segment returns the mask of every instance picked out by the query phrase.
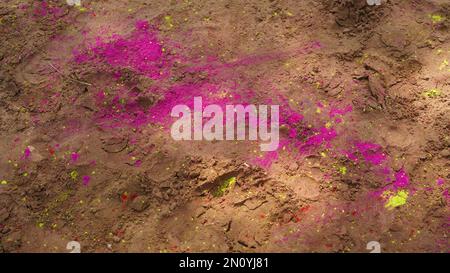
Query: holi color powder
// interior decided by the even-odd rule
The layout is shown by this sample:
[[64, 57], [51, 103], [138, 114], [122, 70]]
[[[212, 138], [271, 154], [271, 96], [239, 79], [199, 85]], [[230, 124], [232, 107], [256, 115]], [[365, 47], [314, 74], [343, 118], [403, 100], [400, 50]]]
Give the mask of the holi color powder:
[[407, 199], [409, 194], [409, 192], [405, 190], [400, 190], [394, 195], [389, 197], [389, 199], [385, 205], [386, 208], [391, 209], [401, 206], [405, 204], [406, 204]]
[[236, 177], [231, 177], [224, 181], [217, 189], [214, 193], [214, 196], [217, 197], [223, 196], [226, 192], [233, 188], [233, 187], [236, 182]]
[[160, 78], [168, 72], [165, 70], [171, 67], [163, 57], [163, 53], [162, 46], [156, 36], [155, 32], [151, 31], [149, 25], [146, 21], [137, 21], [135, 25], [135, 30], [129, 38], [118, 35], [113, 35], [110, 41], [105, 41], [101, 38], [97, 38], [95, 42], [90, 45], [88, 50], [83, 52], [79, 50], [74, 50], [74, 61], [80, 64], [88, 62], [93, 63], [105, 63], [116, 69], [131, 69], [137, 73], [141, 74], [153, 79]]
[[25, 159], [29, 159], [31, 155], [31, 151], [30, 147], [28, 147], [24, 150], [23, 154], [22, 159], [27, 160]]
[[446, 200], [450, 199], [450, 196], [449, 189], [447, 189], [443, 192], [443, 196]]
[[75, 170], [74, 170], [70, 173], [70, 177], [74, 180], [76, 180], [78, 177], [78, 172]]
[[[1, 189], [12, 197], [0, 196], [6, 208], [0, 208], [0, 231], [7, 243], [1, 244], [2, 252], [61, 251], [59, 243], [45, 235], [53, 233], [82, 242], [83, 251], [117, 251], [141, 248], [147, 242], [146, 251], [229, 251], [230, 244], [239, 252], [262, 250], [280, 252], [360, 251], [370, 239], [383, 238], [382, 250], [388, 252], [416, 250], [448, 253], [447, 232], [450, 220], [446, 215], [449, 194], [445, 167], [446, 151], [435, 153], [435, 147], [445, 147], [448, 138], [435, 114], [445, 113], [445, 86], [437, 73], [449, 69], [447, 40], [441, 39], [448, 22], [442, 6], [432, 10], [420, 1], [399, 5], [385, 0], [380, 8], [360, 8], [331, 1], [319, 9], [306, 1], [296, 1], [267, 9], [267, 3], [251, 3], [258, 12], [248, 12], [237, 4], [204, 6], [200, 1], [144, 5], [144, 1], [83, 2], [86, 8], [66, 6], [65, 1], [41, 0], [22, 4], [9, 1], [0, 22], [7, 43], [0, 58], [7, 71], [13, 72], [12, 86], [6, 81], [5, 105], [1, 124], [6, 142], [1, 171]], [[203, 109], [208, 105], [280, 105], [280, 143], [277, 152], [260, 152], [255, 148], [259, 143], [215, 142], [211, 152], [200, 143], [174, 142], [170, 139], [171, 111], [175, 105], [184, 104], [193, 109], [193, 97], [202, 97]], [[377, 32], [365, 20], [406, 12], [412, 6], [417, 8], [412, 16], [390, 17], [395, 32], [381, 20], [376, 20], [382, 47], [367, 47], [367, 37]], [[31, 244], [22, 243], [27, 237], [29, 219], [20, 215], [39, 216], [33, 221], [41, 230]], [[310, 18], [323, 18], [346, 27], [325, 28]], [[406, 130], [417, 145], [397, 145]], [[409, 19], [422, 35], [415, 37], [404, 27]], [[72, 187], [65, 197], [46, 202], [68, 187]], [[424, 132], [434, 137], [421, 136], [423, 121], [432, 122]], [[142, 232], [152, 239], [142, 242], [133, 235]], [[408, 105], [401, 107], [395, 95], [401, 93]], [[349, 15], [348, 19], [336, 18], [336, 9]], [[209, 190], [200, 194], [194, 189], [207, 184]], [[401, 218], [401, 229], [390, 226], [397, 218]], [[226, 241], [214, 237], [224, 228]], [[148, 225], [168, 232], [153, 234]], [[414, 92], [402, 92], [405, 86], [415, 86]], [[432, 153], [435, 158], [421, 157], [419, 153]], [[349, 242], [346, 233], [357, 233]], [[247, 230], [236, 231], [236, 226], [246, 226]], [[95, 188], [88, 187], [93, 180], [97, 176]], [[191, 199], [194, 207], [183, 208]], [[425, 62], [423, 56], [431, 56], [433, 61]], [[202, 236], [192, 236], [191, 227]], [[413, 195], [418, 198], [404, 206]], [[284, 32], [272, 31], [281, 25]], [[97, 223], [100, 209], [103, 222]], [[395, 130], [400, 119], [402, 130]], [[280, 249], [273, 241], [284, 243]], [[411, 48], [416, 54], [409, 60]], [[149, 20], [135, 20], [137, 15]], [[417, 75], [417, 68], [427, 75]], [[345, 43], [349, 36], [354, 43]], [[306, 178], [296, 183], [298, 176]], [[425, 228], [426, 237], [419, 234]], [[145, 229], [134, 232], [140, 225]]]
[[423, 94], [426, 96], [430, 98], [434, 98], [440, 96], [442, 94], [441, 90], [434, 88], [429, 90], [428, 90]]
[[79, 158], [79, 154], [75, 152], [71, 153], [71, 158], [72, 162], [76, 162]]
[[56, 19], [60, 17], [64, 14], [64, 10], [61, 8], [53, 6], [53, 4], [49, 4], [49, 2], [47, 1], [43, 1], [37, 2], [35, 1], [34, 3], [33, 16], [37, 19], [48, 16], [54, 19]]
[[366, 161], [370, 163], [375, 165], [379, 165], [386, 160], [386, 156], [385, 155], [382, 151], [382, 147], [380, 145], [368, 142], [356, 142], [354, 146], [355, 146], [357, 150], [363, 157]]
[[403, 168], [402, 169], [398, 171], [395, 175], [395, 179], [394, 184], [393, 184], [395, 188], [404, 188], [408, 186], [409, 184], [409, 177], [407, 173], [405, 172]]
[[325, 143], [325, 147], [329, 147], [330, 146], [330, 142], [337, 137], [337, 133], [335, 129], [331, 128], [321, 127], [323, 128], [319, 128], [317, 132], [312, 136], [307, 139], [304, 145], [305, 149], [307, 147], [315, 147], [320, 146]]
[[[116, 90], [116, 95], [111, 97], [107, 92], [100, 90], [94, 96], [98, 106], [103, 109], [97, 113], [96, 121], [104, 128], [119, 128], [125, 126], [139, 127], [151, 123], [161, 124], [167, 128], [171, 125], [170, 111], [175, 105], [184, 104], [193, 109], [193, 97], [202, 97], [203, 105], [216, 104], [223, 107], [228, 104], [240, 104], [244, 105], [254, 103], [254, 91], [236, 88], [223, 95], [223, 83], [212, 83], [212, 79], [217, 78], [223, 80], [223, 73], [226, 69], [258, 63], [265, 58], [248, 58], [242, 61], [222, 65], [214, 57], [209, 65], [193, 67], [187, 64], [197, 62], [184, 56], [177, 56], [177, 60], [185, 61], [190, 73], [202, 72], [208, 75], [209, 80], [202, 80], [195, 83], [181, 81], [162, 89], [155, 87], [143, 93], [157, 95], [161, 98], [147, 109], [141, 109], [137, 103], [137, 95], [126, 89]], [[269, 98], [259, 97], [265, 104], [280, 104], [280, 125], [288, 127], [287, 133], [280, 141], [279, 148], [295, 155], [307, 155], [327, 148], [327, 153], [321, 152], [325, 157], [336, 158], [343, 155], [355, 163], [364, 162], [380, 169], [372, 170], [383, 177], [388, 182], [392, 170], [386, 164], [388, 159], [380, 145], [366, 141], [347, 142], [350, 149], [343, 150], [333, 144], [333, 141], [343, 139], [345, 134], [339, 134], [339, 125], [344, 124], [345, 116], [353, 111], [353, 107], [349, 105], [342, 107], [336, 105], [328, 106], [320, 102], [316, 103], [318, 111], [314, 111], [324, 121], [322, 126], [305, 126], [305, 116], [301, 109], [293, 109], [290, 105], [290, 101], [279, 92], [273, 91], [277, 95]], [[88, 52], [75, 51], [75, 61], [81, 64], [86, 62], [106, 64], [116, 70], [112, 73], [120, 79], [121, 75], [120, 69], [131, 69], [135, 72], [157, 81], [164, 81], [170, 74], [172, 62], [164, 55], [162, 46], [152, 28], [144, 21], [138, 21], [135, 27], [135, 31], [128, 37], [116, 35], [107, 40], [99, 38], [90, 46]], [[279, 152], [265, 152], [249, 161], [265, 169], [269, 169], [273, 163], [279, 158]], [[402, 190], [389, 198], [385, 206], [390, 209], [400, 206], [406, 203], [409, 192]], [[394, 189], [403, 188], [409, 186], [409, 178], [406, 172], [402, 169], [395, 174]], [[223, 196], [235, 182], [235, 178], [230, 178], [218, 187], [213, 196]], [[347, 167], [339, 167], [339, 172], [342, 176], [347, 174]], [[121, 198], [124, 204], [129, 198], [125, 193]], [[136, 160], [134, 166], [140, 166], [142, 161]]]
[[84, 186], [88, 186], [90, 182], [90, 178], [91, 180], [90, 176], [83, 176], [82, 181], [82, 182]]
[[445, 20], [445, 17], [439, 14], [430, 14], [429, 16], [434, 24], [440, 23]]

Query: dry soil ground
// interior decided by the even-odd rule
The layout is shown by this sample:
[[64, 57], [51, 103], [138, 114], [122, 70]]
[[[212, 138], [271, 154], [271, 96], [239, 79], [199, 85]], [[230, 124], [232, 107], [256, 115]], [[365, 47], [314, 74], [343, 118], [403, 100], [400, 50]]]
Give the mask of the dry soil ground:
[[[369, 241], [379, 241], [382, 252], [449, 252], [449, 171], [450, 3], [445, 0], [390, 0], [372, 7], [362, 0], [251, 0], [247, 1], [117, 0], [82, 1], [82, 7], [69, 6], [63, 1], [1, 0], [0, 8], [0, 252], [67, 252], [68, 241], [79, 241], [82, 252], [367, 252], [366, 246]], [[257, 143], [245, 141], [173, 141], [169, 132], [168, 109], [175, 104], [190, 101], [197, 94], [214, 103], [278, 103], [283, 116], [282, 144], [276, 153], [261, 153]]]

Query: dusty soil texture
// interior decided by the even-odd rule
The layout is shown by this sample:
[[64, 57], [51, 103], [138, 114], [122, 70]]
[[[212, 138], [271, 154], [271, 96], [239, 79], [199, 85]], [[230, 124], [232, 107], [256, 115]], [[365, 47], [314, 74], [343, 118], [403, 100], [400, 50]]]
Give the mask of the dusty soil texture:
[[[382, 252], [449, 252], [450, 106], [450, 3], [446, 0], [388, 0], [377, 6], [368, 6], [365, 0], [259, 0], [237, 1], [113, 0], [83, 1], [81, 6], [70, 6], [64, 1], [1, 0], [0, 9], [0, 252], [70, 252], [66, 244], [79, 241], [81, 252], [367, 252], [367, 244], [372, 241], [379, 242]], [[174, 141], [170, 134], [170, 109], [177, 104], [192, 104], [193, 96], [202, 96], [204, 104], [280, 104], [280, 148], [275, 152], [262, 152], [256, 141]]]

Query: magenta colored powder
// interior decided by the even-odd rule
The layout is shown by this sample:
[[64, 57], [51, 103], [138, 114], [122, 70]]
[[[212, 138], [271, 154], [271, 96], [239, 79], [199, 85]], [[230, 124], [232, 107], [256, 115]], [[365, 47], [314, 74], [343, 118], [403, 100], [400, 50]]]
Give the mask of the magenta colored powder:
[[35, 3], [33, 11], [33, 16], [36, 17], [43, 17], [52, 15], [54, 19], [55, 18], [62, 16], [64, 14], [64, 10], [60, 8], [56, 7], [53, 7], [48, 4], [47, 1], [42, 1], [39, 3]]
[[74, 151], [71, 155], [71, 159], [74, 163], [75, 162], [79, 159], [79, 154], [75, 152]]
[[331, 141], [337, 137], [337, 133], [335, 129], [323, 127], [319, 129], [319, 130], [315, 135], [307, 139], [305, 146], [319, 146], [323, 144], [324, 143], [329, 144], [330, 142]]
[[356, 142], [355, 145], [356, 148], [361, 154], [366, 161], [375, 165], [379, 165], [383, 162], [385, 161], [386, 157], [384, 153], [382, 152], [382, 148], [380, 145], [368, 142]]
[[30, 6], [27, 4], [19, 4], [18, 7], [19, 9], [24, 10], [28, 8]]
[[[182, 75], [192, 72], [200, 72], [207, 76], [203, 79], [194, 81], [190, 78], [178, 80], [176, 84], [163, 81], [167, 79], [172, 68], [173, 60], [163, 53], [162, 46], [155, 31], [149, 25], [146, 21], [137, 21], [134, 32], [127, 36], [115, 35], [106, 40], [99, 38], [85, 50], [74, 51], [75, 61], [79, 63], [87, 62], [100, 65], [106, 65], [113, 69], [110, 73], [118, 80], [122, 75], [121, 69], [130, 70], [153, 79], [155, 83], [150, 90], [144, 90], [139, 94], [134, 93], [125, 87], [119, 90], [115, 89], [107, 98], [102, 90], [95, 95], [95, 100], [99, 109], [95, 115], [95, 120], [100, 126], [108, 128], [118, 128], [126, 126], [138, 127], [152, 123], [159, 123], [169, 128], [173, 121], [169, 114], [176, 104], [184, 104], [193, 109], [193, 97], [198, 96], [203, 97], [203, 106], [210, 104], [216, 104], [225, 109], [226, 104], [258, 104], [262, 102], [280, 105], [280, 125], [287, 125], [287, 138], [280, 140], [280, 148], [290, 146], [299, 150], [303, 154], [304, 148], [313, 149], [321, 149], [323, 144], [328, 148], [332, 148], [331, 143], [338, 135], [336, 128], [316, 127], [304, 129], [302, 110], [292, 109], [287, 98], [277, 93], [255, 98], [255, 93], [250, 90], [243, 90], [233, 77], [232, 69], [240, 66], [255, 65], [259, 63], [289, 56], [289, 53], [258, 55], [247, 57], [231, 63], [221, 63], [217, 57], [207, 56], [207, 63], [203, 60], [197, 61], [187, 57], [177, 55], [174, 59], [183, 61], [177, 68]], [[358, 142], [351, 148], [342, 153], [356, 163], [360, 155], [366, 162], [376, 165], [381, 165], [387, 159], [380, 145], [366, 142]], [[269, 168], [280, 155], [276, 152], [266, 152], [262, 158], [251, 159], [251, 162], [264, 168]], [[352, 111], [352, 106], [348, 105], [342, 108], [332, 107], [327, 115], [337, 123], [341, 123], [344, 115]], [[160, 99], [147, 109], [143, 109], [137, 102], [140, 96], [157, 95]], [[302, 49], [295, 53], [309, 53], [314, 49], [321, 48], [320, 43], [314, 43]], [[225, 86], [228, 92], [226, 96], [219, 96], [224, 90]], [[134, 166], [139, 166], [142, 162], [136, 161]], [[396, 181], [402, 181], [398, 179], [396, 174]]]
[[[113, 128], [125, 125], [139, 126], [152, 122], [158, 122], [167, 125], [170, 120], [170, 112], [173, 106], [180, 104], [185, 104], [191, 107], [194, 96], [201, 96], [204, 104], [217, 104], [223, 107], [228, 104], [245, 104], [254, 92], [249, 90], [236, 90], [229, 96], [220, 98], [214, 95], [223, 90], [221, 85], [209, 83], [207, 80], [196, 83], [184, 83], [171, 86], [161, 91], [156, 83], [156, 90], [150, 90], [145, 92], [158, 93], [164, 98], [150, 109], [140, 109], [136, 102], [137, 97], [129, 99], [125, 105], [118, 104], [118, 97], [114, 98], [111, 104], [105, 106], [103, 110], [98, 112], [96, 116], [97, 121], [103, 126]], [[128, 37], [116, 35], [106, 42], [99, 38], [85, 51], [74, 51], [75, 61], [79, 63], [87, 62], [100, 63], [105, 63], [114, 68], [124, 68], [131, 69], [154, 79], [160, 79], [161, 72], [170, 70], [171, 62], [167, 61], [162, 53], [162, 46], [158, 43], [157, 36], [150, 28], [149, 24], [145, 21], [138, 21], [135, 25], [135, 31]], [[221, 66], [204, 66], [198, 70], [212, 76], [223, 70], [218, 68], [227, 68], [258, 63], [262, 60], [261, 56], [253, 56], [242, 60]], [[285, 123], [293, 126], [304, 118], [301, 114], [291, 111]], [[299, 50], [302, 53], [308, 53], [313, 49], [320, 48], [321, 44], [316, 42]], [[100, 91], [95, 99], [98, 104], [105, 102], [105, 97]], [[266, 57], [271, 60], [287, 55], [285, 54], [271, 54]], [[178, 55], [178, 59], [189, 61], [189, 59]], [[208, 60], [213, 62], [218, 60], [209, 56]], [[291, 137], [294, 137], [294, 132], [291, 127]], [[116, 70], [115, 75], [121, 75]], [[186, 70], [190, 72], [191, 66]], [[129, 93], [124, 96], [129, 97]]]
[[443, 178], [438, 178], [437, 181], [437, 185], [439, 186], [444, 185], [445, 181]]
[[290, 129], [289, 130], [288, 136], [291, 138], [296, 138], [297, 136], [297, 130], [292, 128]]
[[102, 104], [105, 100], [106, 97], [104, 91], [100, 91], [96, 93], [95, 96], [95, 100], [97, 104]]
[[167, 72], [161, 68], [167, 68], [163, 55], [162, 46], [159, 42], [154, 32], [150, 31], [148, 23], [144, 21], [138, 21], [135, 26], [135, 30], [128, 39], [119, 35], [113, 35], [111, 41], [104, 41], [100, 37], [90, 46], [88, 51], [83, 53], [78, 50], [74, 50], [74, 60], [78, 63], [93, 62], [106, 63], [113, 68], [126, 69], [131, 69], [138, 73], [153, 79], [159, 78]]
[[29, 147], [28, 147], [24, 150], [23, 154], [22, 159], [26, 159], [25, 160], [29, 158], [31, 155], [31, 151]]
[[263, 157], [259, 157], [252, 160], [252, 164], [253, 163], [256, 165], [266, 169], [271, 167], [270, 166], [274, 163], [272, 162], [276, 161], [279, 157], [278, 151], [273, 151], [269, 152], [266, 152]]
[[334, 108], [330, 109], [329, 113], [329, 117], [332, 118], [338, 115], [344, 115], [351, 112], [353, 109], [351, 105], [349, 105], [342, 109]]
[[403, 188], [408, 186], [409, 184], [409, 177], [407, 173], [405, 172], [403, 168], [402, 167], [395, 175], [395, 180], [393, 184], [395, 188]]
[[147, 31], [149, 29], [149, 25], [147, 21], [145, 20], [138, 20], [135, 24], [136, 29], [142, 31]]
[[84, 186], [88, 186], [91, 178], [89, 177], [91, 176], [83, 176], [82, 181], [84, 182], [82, 182]]
[[349, 159], [354, 162], [358, 162], [358, 158], [354, 153], [347, 151], [342, 151], [343, 154]]
[[[267, 152], [261, 157], [254, 158], [250, 160], [251, 163], [263, 168], [267, 169], [271, 167], [271, 166], [279, 157], [279, 151], [284, 149], [289, 145], [289, 140], [285, 139], [280, 139], [279, 142], [279, 146], [278, 150], [274, 151]], [[290, 150], [288, 149], [286, 149], [286, 150]]]
[[302, 119], [303, 121], [303, 115], [300, 114], [295, 112], [291, 114], [288, 118], [288, 124], [294, 124], [300, 122]]
[[381, 174], [385, 177], [385, 181], [389, 183], [390, 182], [392, 181], [392, 175], [391, 177], [392, 169], [390, 167], [386, 166], [384, 166], [381, 170]]

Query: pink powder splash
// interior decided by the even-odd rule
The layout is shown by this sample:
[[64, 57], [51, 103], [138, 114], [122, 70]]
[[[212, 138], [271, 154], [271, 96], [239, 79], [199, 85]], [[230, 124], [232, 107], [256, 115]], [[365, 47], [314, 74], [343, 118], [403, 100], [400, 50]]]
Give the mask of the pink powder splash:
[[443, 193], [443, 195], [447, 200], [450, 199], [450, 196], [449, 189], [446, 189]]
[[395, 189], [400, 188], [404, 188], [408, 186], [409, 184], [409, 177], [407, 173], [405, 172], [403, 168], [402, 167], [395, 175], [395, 180], [393, 184]]
[[[193, 63], [189, 58], [177, 55], [178, 59], [187, 60], [182, 65], [189, 67], [181, 72], [204, 72], [209, 76], [204, 79], [198, 80], [183, 80], [168, 84], [164, 80], [168, 79], [172, 72], [173, 60], [164, 53], [162, 44], [158, 39], [158, 35], [149, 25], [146, 21], [138, 21], [135, 25], [135, 31], [129, 36], [114, 35], [108, 39], [97, 38], [85, 51], [74, 51], [75, 61], [80, 64], [85, 63], [90, 63], [109, 66], [116, 80], [122, 76], [124, 70], [130, 70], [154, 80], [155, 87], [137, 94], [126, 87], [119, 89], [113, 95], [109, 96], [102, 90], [93, 95], [96, 103], [100, 110], [95, 114], [95, 121], [102, 126], [110, 128], [119, 128], [127, 126], [137, 127], [146, 125], [150, 123], [159, 123], [165, 125], [171, 125], [170, 112], [173, 106], [184, 103], [193, 109], [193, 96], [199, 96], [203, 97], [203, 105], [216, 104], [222, 107], [227, 104], [248, 104], [261, 101], [280, 105], [280, 125], [288, 126], [287, 135], [280, 140], [280, 150], [284, 147], [289, 151], [300, 153], [326, 148], [331, 150], [330, 155], [337, 157], [346, 157], [353, 162], [365, 161], [377, 175], [382, 175], [392, 180], [391, 169], [387, 164], [388, 158], [380, 145], [362, 140], [346, 140], [344, 148], [340, 149], [333, 141], [343, 139], [344, 135], [340, 129], [345, 116], [353, 111], [352, 105], [341, 107], [335, 105], [327, 112], [310, 128], [305, 126], [305, 113], [301, 110], [291, 109], [287, 98], [274, 92], [273, 97], [268, 98], [259, 96], [256, 101], [255, 94], [252, 90], [244, 90], [238, 87], [221, 97], [222, 88], [227, 84], [227, 74], [223, 74], [223, 70], [242, 66], [251, 65], [274, 59], [285, 55], [265, 56], [252, 56], [230, 63], [220, 63], [217, 58], [208, 58], [208, 65], [188, 66]], [[266, 169], [279, 159], [279, 152], [267, 152], [261, 157], [253, 158], [252, 163]], [[408, 187], [410, 183], [408, 174], [403, 168], [395, 173], [394, 188], [403, 188]], [[158, 95], [159, 99], [154, 104], [147, 108], [140, 106], [137, 100], [146, 95]], [[301, 53], [309, 53], [313, 49], [322, 48], [318, 43], [306, 49]], [[336, 126], [330, 127], [320, 123], [324, 119], [335, 122]], [[90, 176], [83, 176], [82, 181], [84, 186], [88, 186], [91, 180]], [[76, 153], [72, 153], [71, 158], [74, 163], [80, 156]], [[24, 153], [24, 158], [30, 157], [31, 152], [28, 147]], [[312, 102], [311, 105], [318, 105], [321, 109], [325, 109], [324, 104]], [[444, 179], [438, 178], [437, 185], [444, 185]], [[134, 166], [138, 167], [142, 164], [142, 160], [136, 160]], [[448, 188], [443, 194], [447, 198], [449, 197]]]
[[337, 133], [335, 129], [331, 128], [322, 127], [313, 136], [309, 137], [305, 143], [304, 147], [315, 146], [315, 147], [320, 146], [324, 143], [327, 148], [330, 147], [330, 142], [337, 137]]
[[383, 162], [385, 161], [386, 157], [384, 153], [382, 152], [382, 148], [380, 145], [368, 142], [356, 142], [354, 146], [357, 150], [363, 157], [366, 161], [370, 163], [375, 165], [379, 165]]
[[167, 75], [167, 70], [171, 66], [167, 63], [167, 59], [163, 58], [163, 48], [156, 36], [156, 32], [151, 31], [147, 21], [138, 21], [135, 25], [135, 30], [129, 38], [118, 35], [113, 35], [110, 41], [105, 41], [98, 37], [95, 42], [89, 47], [87, 52], [74, 51], [75, 61], [80, 64], [85, 62], [104, 63], [109, 64], [112, 68], [125, 69], [129, 69], [153, 79], [161, 78], [163, 75]]
[[25, 149], [21, 158], [23, 160], [29, 159], [31, 155], [31, 151], [29, 147], [25, 147], [27, 148]]
[[84, 186], [88, 186], [90, 182], [90, 178], [91, 180], [90, 176], [83, 176], [82, 181], [82, 182]]
[[136, 160], [134, 164], [135, 167], [140, 167], [142, 164], [142, 160]]
[[344, 115], [353, 111], [353, 107], [350, 105], [349, 105], [342, 109], [335, 108], [331, 108], [329, 112], [329, 117], [332, 118], [333, 118], [339, 115]]
[[[39, 2], [34, 2], [33, 16], [36, 18], [40, 17], [51, 16], [55, 19], [62, 16], [64, 14], [64, 10], [62, 8], [56, 7], [51, 6], [47, 1], [43, 1]], [[20, 8], [24, 9], [28, 7], [28, 6], [25, 7], [23, 6]]]
[[[385, 172], [380, 171], [380, 175], [389, 176], [391, 169], [383, 165], [388, 160], [380, 145], [364, 141], [348, 142], [350, 149], [338, 149], [333, 142], [344, 137], [339, 130], [338, 125], [342, 123], [346, 115], [353, 111], [353, 107], [349, 105], [344, 106], [334, 105], [321, 118], [326, 120], [320, 125], [310, 127], [306, 126], [305, 118], [301, 110], [297, 110], [290, 107], [289, 100], [279, 92], [274, 91], [268, 96], [255, 95], [254, 91], [240, 88], [234, 79], [235, 75], [224, 71], [241, 66], [251, 65], [288, 56], [293, 52], [252, 56], [230, 63], [221, 63], [218, 58], [211, 56], [207, 58], [208, 63], [204, 64], [204, 60], [195, 60], [177, 53], [166, 54], [156, 32], [156, 28], [152, 27], [145, 21], [136, 21], [135, 29], [129, 36], [114, 35], [106, 39], [98, 38], [84, 50], [74, 50], [74, 59], [77, 64], [90, 63], [108, 66], [115, 78], [120, 78], [124, 69], [131, 70], [154, 80], [155, 84], [148, 90], [142, 90], [138, 93], [126, 87], [114, 90], [115, 94], [106, 96], [104, 91], [98, 91], [94, 96], [97, 106], [101, 109], [95, 115], [96, 123], [105, 128], [117, 128], [128, 126], [136, 128], [151, 123], [159, 123], [168, 128], [173, 120], [170, 116], [171, 109], [178, 104], [184, 104], [193, 109], [193, 98], [197, 96], [202, 97], [204, 107], [209, 104], [216, 104], [223, 107], [228, 104], [256, 104], [263, 102], [267, 104], [278, 104], [280, 108], [280, 126], [287, 126], [287, 134], [282, 137], [285, 144], [279, 146], [297, 148], [297, 153], [303, 154], [310, 153], [318, 149], [330, 149], [330, 155], [338, 157], [343, 155], [355, 163], [359, 161], [360, 156], [366, 163], [374, 166], [384, 167]], [[279, 157], [279, 153], [273, 152], [257, 158], [251, 161], [264, 168], [269, 168]], [[168, 82], [169, 76], [183, 75], [196, 72], [208, 75], [200, 80], [185, 79], [177, 80], [176, 83]], [[138, 102], [139, 98], [154, 95], [160, 98], [154, 104], [147, 108], [140, 106]], [[300, 49], [297, 53], [307, 54], [323, 46], [319, 43], [313, 43]], [[177, 74], [173, 75], [172, 67], [176, 60], [179, 64]], [[324, 125], [326, 121], [335, 122], [336, 126], [331, 127]], [[323, 110], [326, 106], [321, 103], [313, 103]], [[223, 96], [223, 88], [230, 90]], [[403, 180], [397, 176], [396, 181]], [[396, 184], [402, 186], [403, 181]]]
[[278, 151], [270, 151], [272, 152], [267, 152], [261, 157], [254, 158], [251, 162], [252, 163], [262, 168], [266, 169], [270, 168], [273, 163], [279, 158], [279, 154]]
[[72, 153], [71, 154], [71, 158], [72, 162], [75, 162], [79, 159], [80, 155], [78, 153], [74, 152]]

